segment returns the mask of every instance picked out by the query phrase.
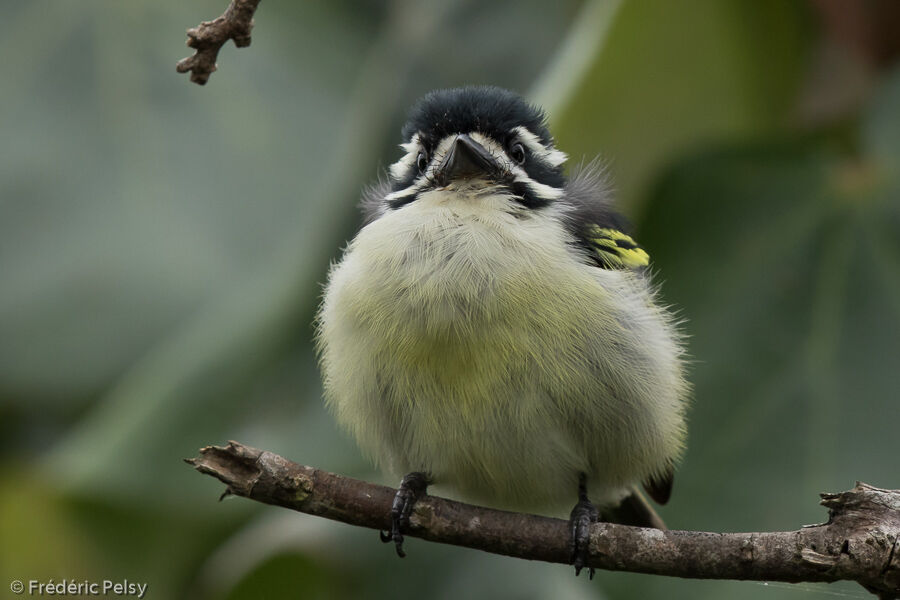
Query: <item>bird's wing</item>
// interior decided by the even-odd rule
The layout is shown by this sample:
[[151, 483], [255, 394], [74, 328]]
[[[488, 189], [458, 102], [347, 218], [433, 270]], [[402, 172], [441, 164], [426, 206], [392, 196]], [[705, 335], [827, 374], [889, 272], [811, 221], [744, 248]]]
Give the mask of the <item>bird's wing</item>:
[[649, 254], [642, 248], [626, 233], [613, 227], [606, 227], [596, 224], [591, 224], [586, 230], [586, 239], [594, 253], [599, 266], [612, 269], [635, 269], [649, 266]]
[[652, 477], [644, 482], [643, 486], [645, 491], [658, 503], [663, 505], [667, 503], [671, 495], [674, 479], [674, 466], [670, 465], [666, 471], [658, 475]]
[[595, 161], [574, 169], [566, 185], [565, 201], [568, 205], [565, 219], [566, 225], [582, 247], [593, 264], [606, 269], [641, 269], [649, 265], [649, 254], [627, 233], [628, 227], [627, 221], [615, 211], [602, 164]]

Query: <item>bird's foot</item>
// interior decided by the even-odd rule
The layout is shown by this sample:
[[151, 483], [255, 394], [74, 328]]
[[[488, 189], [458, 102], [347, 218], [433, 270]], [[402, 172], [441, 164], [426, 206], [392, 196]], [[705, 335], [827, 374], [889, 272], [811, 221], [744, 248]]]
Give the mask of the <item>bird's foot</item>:
[[[599, 513], [597, 509], [587, 498], [585, 476], [581, 476], [579, 484], [579, 501], [571, 511], [569, 523], [570, 533], [569, 549], [572, 562], [577, 577], [588, 563], [590, 555], [590, 530], [591, 524], [599, 521]], [[593, 579], [595, 571], [594, 567], [589, 567], [589, 578]]]
[[427, 487], [430, 482], [428, 476], [422, 472], [412, 472], [403, 477], [392, 504], [391, 513], [391, 532], [380, 532], [380, 538], [382, 542], [387, 543], [393, 541], [399, 558], [406, 557], [402, 547], [404, 539], [403, 532], [409, 525], [409, 518], [416, 502], [425, 494]]

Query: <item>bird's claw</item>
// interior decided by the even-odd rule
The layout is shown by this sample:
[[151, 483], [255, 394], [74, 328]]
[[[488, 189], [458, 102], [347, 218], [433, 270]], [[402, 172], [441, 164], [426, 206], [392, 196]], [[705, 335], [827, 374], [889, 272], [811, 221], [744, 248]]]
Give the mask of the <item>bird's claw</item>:
[[425, 494], [429, 480], [427, 474], [420, 472], [411, 472], [403, 478], [393, 500], [391, 511], [391, 528], [390, 532], [379, 531], [381, 541], [385, 543], [393, 541], [399, 558], [405, 557], [403, 546], [404, 537], [402, 532], [409, 526], [409, 519], [415, 504]]
[[[599, 521], [599, 513], [597, 509], [588, 499], [586, 493], [585, 479], [582, 477], [579, 483], [579, 501], [571, 511], [569, 523], [570, 531], [569, 549], [572, 563], [575, 568], [576, 577], [580, 574], [581, 570], [588, 565], [590, 554], [590, 530], [591, 524]], [[595, 572], [594, 567], [589, 567], [589, 579], [593, 579]]]

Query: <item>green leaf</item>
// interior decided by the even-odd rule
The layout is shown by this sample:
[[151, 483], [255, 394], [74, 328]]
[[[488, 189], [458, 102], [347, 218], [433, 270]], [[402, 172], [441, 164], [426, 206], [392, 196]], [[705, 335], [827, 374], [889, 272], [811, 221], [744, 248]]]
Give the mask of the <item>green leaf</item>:
[[844, 159], [811, 147], [788, 147], [769, 144], [703, 153], [674, 167], [650, 199], [640, 236], [664, 282], [664, 298], [679, 308], [689, 335], [696, 397], [691, 415], [689, 452], [678, 479], [692, 501], [681, 508], [685, 526], [714, 530], [788, 528], [823, 517], [814, 502], [817, 492], [844, 489], [857, 479], [892, 486], [897, 473], [894, 443], [899, 417], [896, 370], [900, 347], [900, 223], [900, 178], [870, 168], [870, 159]]
[[[815, 504], [820, 492], [849, 489], [857, 479], [889, 487], [897, 485], [898, 365], [900, 342], [900, 179], [897, 168], [882, 160], [900, 149], [900, 140], [885, 135], [897, 112], [877, 109], [862, 119], [869, 136], [860, 157], [843, 157], [827, 151], [822, 139], [754, 143], [707, 150], [678, 162], [661, 178], [650, 195], [637, 237], [650, 254], [664, 300], [678, 309], [688, 341], [695, 396], [690, 415], [688, 452], [676, 475], [675, 494], [662, 514], [671, 528], [713, 531], [753, 531], [793, 529], [802, 524], [825, 521], [826, 512]], [[608, 591], [636, 597], [759, 598], [761, 583], [670, 581], [615, 573], [604, 580]], [[824, 586], [771, 584], [765, 591], [766, 598], [795, 598], [798, 590], [819, 592]], [[897, 83], [890, 83], [874, 106], [888, 105]], [[854, 585], [828, 586], [854, 595]]]
[[658, 170], [684, 151], [707, 142], [768, 132], [786, 120], [811, 38], [808, 17], [802, 3], [776, 0], [748, 3], [737, 0], [692, 0], [685, 2], [623, 2], [604, 44], [594, 56], [571, 100], [563, 105], [563, 110], [551, 116], [560, 148], [569, 153], [575, 163], [598, 155], [608, 160], [620, 197], [635, 215], [639, 213], [637, 202]]

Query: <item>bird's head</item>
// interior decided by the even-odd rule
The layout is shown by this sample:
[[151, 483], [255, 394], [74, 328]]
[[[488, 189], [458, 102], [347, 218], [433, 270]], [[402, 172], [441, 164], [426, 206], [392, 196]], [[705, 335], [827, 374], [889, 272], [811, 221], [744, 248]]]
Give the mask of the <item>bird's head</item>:
[[404, 156], [389, 167], [391, 190], [383, 197], [381, 210], [395, 210], [416, 201], [421, 195], [437, 190], [456, 191], [477, 197], [482, 194], [504, 193], [526, 208], [539, 209], [562, 197], [565, 180], [561, 167], [567, 157], [555, 147], [546, 125], [544, 113], [515, 93], [500, 88], [484, 86], [440, 90], [429, 93], [414, 106], [402, 131]]

